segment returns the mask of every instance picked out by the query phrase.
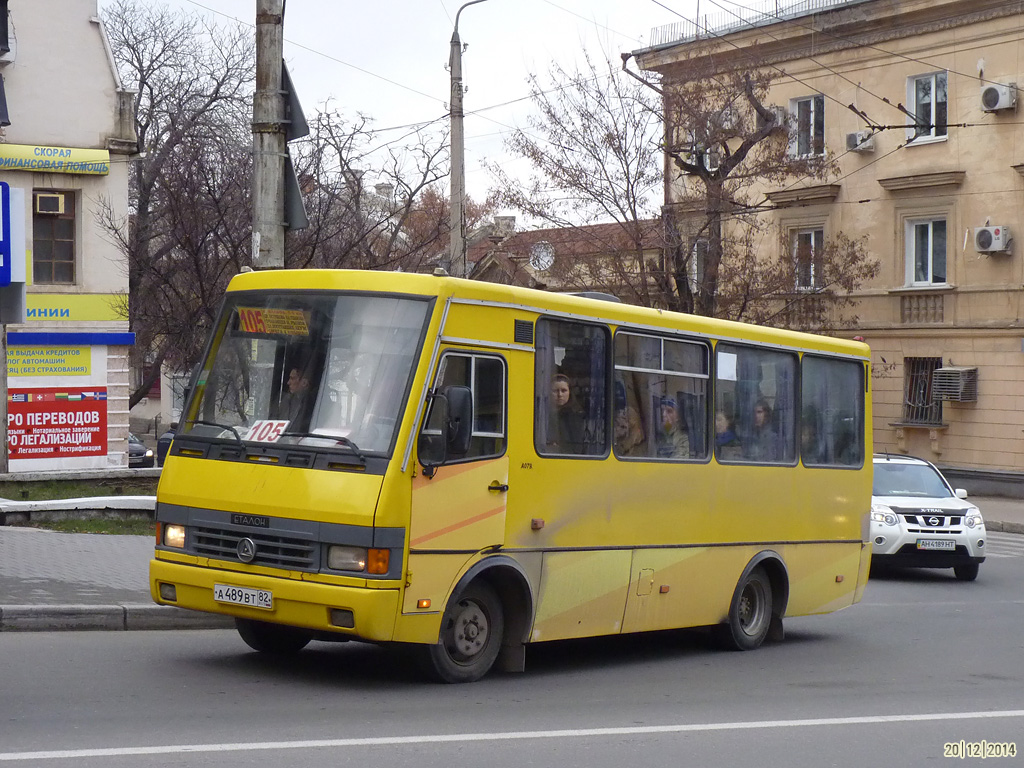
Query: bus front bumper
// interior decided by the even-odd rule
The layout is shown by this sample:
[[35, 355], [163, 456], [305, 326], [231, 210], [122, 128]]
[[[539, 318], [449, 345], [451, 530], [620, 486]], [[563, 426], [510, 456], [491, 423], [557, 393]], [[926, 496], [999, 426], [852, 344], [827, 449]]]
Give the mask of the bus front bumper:
[[[376, 642], [392, 641], [400, 598], [398, 589], [374, 589], [331, 585], [302, 580], [287, 579], [153, 559], [150, 563], [150, 589], [154, 601], [160, 604], [335, 633], [342, 636]], [[234, 598], [246, 590], [270, 592], [271, 608], [252, 607], [219, 601], [214, 598], [215, 584], [238, 589], [227, 592]], [[174, 600], [160, 596], [162, 584], [166, 593], [173, 586]], [[351, 621], [345, 621], [346, 612], [351, 612]], [[340, 626], [335, 622], [339, 620], [352, 626]]]

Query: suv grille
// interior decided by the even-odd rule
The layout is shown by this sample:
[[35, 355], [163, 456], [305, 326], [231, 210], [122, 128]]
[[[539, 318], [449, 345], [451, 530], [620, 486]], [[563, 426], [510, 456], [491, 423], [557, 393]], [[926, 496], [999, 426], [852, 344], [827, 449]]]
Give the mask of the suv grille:
[[192, 532], [192, 549], [198, 554], [229, 561], [241, 562], [237, 550], [238, 543], [244, 538], [252, 540], [256, 546], [256, 554], [251, 564], [284, 568], [296, 570], [317, 570], [319, 566], [317, 555], [318, 549], [316, 542], [308, 539], [292, 536], [275, 535], [271, 532], [253, 531], [240, 532], [235, 530], [205, 526], [195, 526]]
[[894, 509], [900, 516], [908, 527], [908, 533], [915, 533], [952, 534], [962, 532], [962, 514], [951, 514], [943, 510], [933, 511], [927, 511], [915, 508]]

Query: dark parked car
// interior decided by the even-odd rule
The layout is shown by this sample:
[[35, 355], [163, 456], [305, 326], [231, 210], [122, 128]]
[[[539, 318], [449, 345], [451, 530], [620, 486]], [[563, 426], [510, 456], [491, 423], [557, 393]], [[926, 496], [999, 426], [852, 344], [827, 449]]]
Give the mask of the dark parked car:
[[149, 468], [154, 467], [155, 463], [154, 451], [146, 446], [142, 440], [133, 434], [129, 432], [128, 441], [129, 463], [129, 468]]

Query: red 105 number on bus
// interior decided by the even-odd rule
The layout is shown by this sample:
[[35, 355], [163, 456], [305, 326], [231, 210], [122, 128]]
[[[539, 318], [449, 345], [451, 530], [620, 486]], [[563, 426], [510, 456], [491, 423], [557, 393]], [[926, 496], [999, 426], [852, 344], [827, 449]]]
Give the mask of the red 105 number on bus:
[[246, 438], [251, 441], [262, 442], [276, 442], [285, 430], [287, 426], [290, 422], [286, 420], [260, 420], [253, 423]]

